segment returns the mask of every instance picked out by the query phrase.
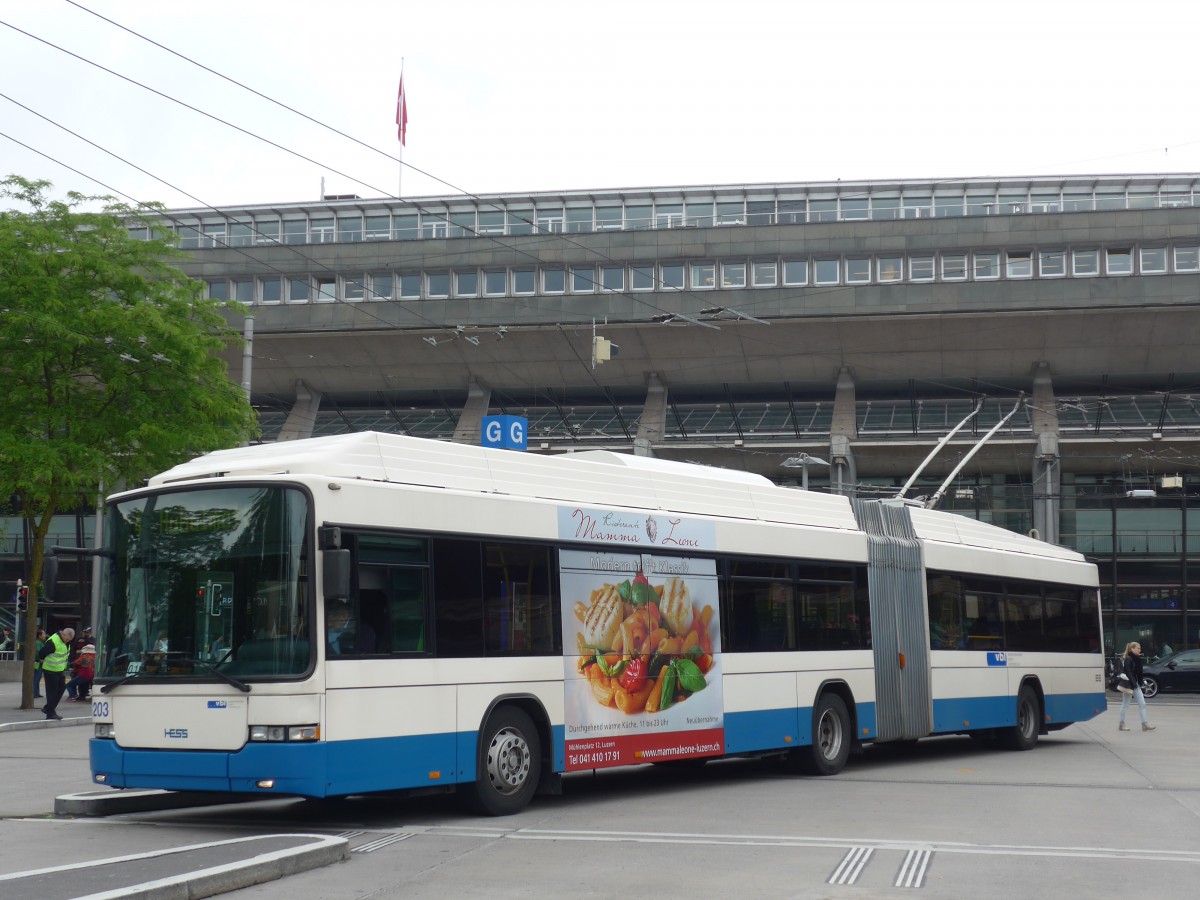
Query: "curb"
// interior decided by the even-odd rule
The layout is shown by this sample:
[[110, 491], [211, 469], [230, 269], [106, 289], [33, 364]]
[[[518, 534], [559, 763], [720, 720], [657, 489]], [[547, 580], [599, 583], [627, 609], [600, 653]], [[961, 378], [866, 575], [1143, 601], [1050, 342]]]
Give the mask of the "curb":
[[11, 731], [17, 731], [50, 728], [72, 727], [92, 724], [92, 716], [65, 717], [61, 720], [32, 719], [32, 720], [0, 723], [0, 733]]
[[217, 805], [242, 802], [247, 799], [262, 800], [262, 796], [205, 792], [170, 791], [153, 789], [119, 789], [109, 788], [93, 792], [84, 792], [62, 795], [55, 798], [54, 813], [55, 817], [99, 817], [132, 813]]

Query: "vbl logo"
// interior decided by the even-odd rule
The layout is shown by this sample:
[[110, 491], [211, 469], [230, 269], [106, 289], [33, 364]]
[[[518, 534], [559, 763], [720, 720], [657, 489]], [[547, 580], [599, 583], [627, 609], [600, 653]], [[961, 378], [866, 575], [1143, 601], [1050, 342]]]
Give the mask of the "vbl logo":
[[188, 736], [188, 729], [184, 728], [172, 728], [168, 729], [164, 729], [164, 738], [173, 739], [186, 739]]

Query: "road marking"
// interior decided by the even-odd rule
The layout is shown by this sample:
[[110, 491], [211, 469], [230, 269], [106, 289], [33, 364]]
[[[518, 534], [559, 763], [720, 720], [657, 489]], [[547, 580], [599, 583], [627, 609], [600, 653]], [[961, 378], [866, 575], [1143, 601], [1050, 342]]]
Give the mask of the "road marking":
[[351, 853], [370, 853], [383, 848], [411, 838], [415, 835], [410, 832], [391, 833], [390, 834], [352, 849]]
[[896, 887], [919, 888], [923, 886], [925, 875], [933, 854], [932, 849], [910, 849], [901, 866], [894, 884]]
[[873, 848], [859, 846], [850, 849], [828, 880], [828, 884], [850, 885], [854, 884], [866, 865], [873, 853]]

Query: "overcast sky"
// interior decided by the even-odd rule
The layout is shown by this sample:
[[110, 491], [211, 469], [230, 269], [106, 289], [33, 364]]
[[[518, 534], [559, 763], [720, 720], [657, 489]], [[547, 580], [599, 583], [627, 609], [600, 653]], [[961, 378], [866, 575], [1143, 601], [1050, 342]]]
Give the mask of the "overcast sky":
[[[1200, 5], [1176, 0], [964, 3], [959, 0], [736, 0], [549, 0], [210, 0], [197, 4], [132, 0], [0, 0], [0, 71], [0, 173], [52, 180], [56, 192], [121, 193], [178, 207], [315, 200], [324, 191], [365, 197], [629, 187], [796, 181], [1131, 172], [1200, 172], [1200, 120], [1195, 114], [1195, 45]], [[84, 11], [81, 5], [362, 142], [366, 148], [250, 93]], [[409, 114], [404, 176], [398, 176], [395, 101], [403, 57]], [[281, 146], [273, 146], [96, 68], [87, 59]]]

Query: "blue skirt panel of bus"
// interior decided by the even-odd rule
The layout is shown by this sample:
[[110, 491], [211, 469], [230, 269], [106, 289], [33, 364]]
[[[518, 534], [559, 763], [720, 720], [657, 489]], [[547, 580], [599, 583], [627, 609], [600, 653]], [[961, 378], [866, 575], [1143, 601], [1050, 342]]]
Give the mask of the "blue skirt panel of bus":
[[[1016, 696], [994, 696], [935, 700], [933, 704], [933, 733], [952, 733], [970, 730], [1012, 726], [1016, 723]], [[1045, 698], [1044, 722], [1051, 723], [1087, 721], [1105, 709], [1106, 701], [1103, 693], [1050, 695]]]
[[[725, 748], [727, 755], [806, 746], [812, 744], [812, 707], [726, 713], [724, 718]], [[859, 703], [852, 714], [856, 717], [857, 739], [870, 739], [876, 734], [876, 708], [874, 703]]]

